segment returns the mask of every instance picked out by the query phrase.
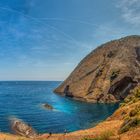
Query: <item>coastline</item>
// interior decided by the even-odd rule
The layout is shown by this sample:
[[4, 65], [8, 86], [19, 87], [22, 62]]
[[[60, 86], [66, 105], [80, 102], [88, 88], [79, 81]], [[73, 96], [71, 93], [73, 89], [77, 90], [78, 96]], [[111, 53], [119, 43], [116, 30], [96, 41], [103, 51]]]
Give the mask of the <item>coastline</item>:
[[117, 110], [109, 117], [105, 120], [106, 121], [101, 122], [94, 127], [88, 129], [75, 131], [74, 132], [66, 133], [57, 133], [59, 134], [51, 133], [53, 134], [46, 133], [39, 135], [33, 138], [20, 137], [20, 136], [9, 134], [4, 133], [0, 133], [0, 140], [17, 140], [21, 139], [22, 140], [96, 140], [96, 138], [98, 138], [103, 135], [104, 136], [108, 137], [108, 139], [100, 139], [103, 140], [140, 140], [140, 95], [140, 86], [137, 87], [131, 91], [131, 95], [127, 97]]
[[[65, 133], [51, 134], [51, 135], [47, 133], [45, 133], [33, 139], [38, 140], [45, 140], [43, 139], [52, 140], [65, 140], [63, 139], [70, 140], [80, 140], [85, 137], [95, 137], [101, 134], [105, 131], [104, 128], [106, 128], [106, 131], [113, 130], [113, 132], [116, 134], [117, 133], [116, 128], [119, 128], [122, 122], [120, 121], [112, 120], [114, 121], [105, 121], [100, 123], [96, 126], [95, 127], [83, 130], [80, 130], [64, 134]], [[0, 133], [0, 140], [2, 140], [2, 138], [8, 140], [18, 140], [20, 138], [26, 140], [32, 140], [31, 138], [27, 138], [18, 136], [16, 135], [4, 133]], [[111, 124], [113, 125], [110, 125]]]
[[[123, 123], [124, 119], [122, 115], [124, 111], [128, 111], [128, 108], [131, 108], [140, 104], [140, 101], [136, 102], [136, 103], [129, 106], [126, 106], [118, 108], [112, 115], [105, 120], [106, 121], [101, 122], [94, 127], [83, 130], [80, 130], [64, 134], [65, 133], [60, 133], [56, 134], [54, 133], [50, 135], [49, 133], [45, 133], [40, 135], [37, 137], [33, 138], [33, 140], [79, 140], [83, 140], [83, 138], [96, 138], [96, 137], [101, 135], [104, 133], [109, 132], [113, 133], [113, 137], [112, 135], [111, 140], [139, 140], [140, 131], [140, 127], [133, 129], [135, 130], [129, 131], [127, 132], [122, 134], [118, 134], [118, 131]], [[15, 135], [12, 134], [0, 133], [0, 140], [20, 140], [18, 139], [27, 140], [32, 140], [31, 138], [22, 137]], [[135, 139], [134, 137], [135, 134]]]

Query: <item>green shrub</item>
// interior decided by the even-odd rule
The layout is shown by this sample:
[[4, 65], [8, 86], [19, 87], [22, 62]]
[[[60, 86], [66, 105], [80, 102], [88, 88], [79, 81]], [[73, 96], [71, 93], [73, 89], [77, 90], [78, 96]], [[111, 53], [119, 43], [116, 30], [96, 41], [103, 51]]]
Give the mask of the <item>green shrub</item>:
[[120, 72], [120, 70], [116, 70], [112, 71], [112, 72], [110, 76], [110, 81], [112, 81], [116, 78], [117, 78]]
[[120, 134], [128, 131], [132, 128], [137, 126], [140, 125], [140, 119], [136, 117], [134, 118], [130, 118], [125, 120], [121, 126], [119, 132]]
[[127, 104], [123, 102], [124, 103], [120, 103], [120, 107], [123, 107]]
[[140, 98], [140, 88], [136, 88], [134, 91], [134, 94], [136, 98]]
[[[140, 125], [140, 105], [137, 105], [136, 103], [135, 109], [133, 106], [133, 109], [125, 115], [125, 119], [123, 123], [120, 128], [119, 133], [123, 133], [129, 131], [131, 129]], [[131, 89], [130, 95], [129, 95], [125, 98], [124, 102], [119, 105], [122, 107], [128, 105], [130, 105], [139, 101], [140, 101], [140, 86], [137, 86], [137, 87], [132, 90]]]
[[130, 111], [129, 116], [132, 117], [133, 117], [139, 112], [135, 109], [134, 109]]
[[130, 95], [129, 95], [125, 98], [123, 103], [120, 103], [120, 106], [123, 107], [123, 106], [132, 104], [137, 102], [140, 101], [140, 86], [139, 86], [135, 88], [130, 92]]

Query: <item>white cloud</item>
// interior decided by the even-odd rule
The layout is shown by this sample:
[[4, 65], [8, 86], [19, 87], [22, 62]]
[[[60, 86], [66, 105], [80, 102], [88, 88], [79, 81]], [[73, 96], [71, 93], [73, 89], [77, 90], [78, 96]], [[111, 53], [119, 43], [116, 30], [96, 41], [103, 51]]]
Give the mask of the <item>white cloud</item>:
[[117, 5], [117, 9], [118, 7], [121, 11], [122, 17], [125, 21], [134, 25], [140, 25], [140, 0], [119, 0], [119, 3]]

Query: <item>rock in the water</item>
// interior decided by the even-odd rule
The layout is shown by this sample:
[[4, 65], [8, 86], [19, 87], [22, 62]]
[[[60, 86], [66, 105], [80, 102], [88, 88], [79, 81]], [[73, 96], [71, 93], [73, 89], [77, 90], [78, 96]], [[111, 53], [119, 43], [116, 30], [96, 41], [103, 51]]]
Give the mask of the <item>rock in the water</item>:
[[47, 103], [43, 104], [43, 105], [46, 109], [53, 110], [53, 106], [52, 106]]
[[18, 135], [27, 137], [31, 138], [35, 138], [38, 134], [37, 133], [32, 127], [21, 120], [15, 118], [11, 120], [11, 127], [14, 133]]
[[122, 38], [118, 40], [111, 41], [107, 43], [102, 45], [93, 51], [80, 62], [79, 64], [66, 80], [57, 88], [56, 87], [55, 92], [60, 94], [63, 95], [72, 95], [74, 98], [87, 101], [90, 102], [116, 102], [124, 99], [128, 94], [130, 89], [134, 88], [140, 81], [140, 36], [127, 36], [129, 37]]

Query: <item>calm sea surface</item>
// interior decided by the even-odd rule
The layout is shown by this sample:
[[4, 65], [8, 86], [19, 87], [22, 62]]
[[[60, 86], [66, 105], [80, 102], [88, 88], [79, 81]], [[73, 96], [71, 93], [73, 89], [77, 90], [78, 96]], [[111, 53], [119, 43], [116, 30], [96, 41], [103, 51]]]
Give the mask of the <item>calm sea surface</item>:
[[[53, 93], [53, 89], [54, 89], [61, 83], [59, 82], [40, 81], [13, 81], [11, 82], [0, 82], [0, 130], [4, 132], [10, 132], [9, 123], [9, 122], [10, 117], [16, 117], [28, 123], [39, 132], [41, 133], [46, 132], [53, 132], [57, 133], [60, 132], [64, 132], [65, 128], [68, 132], [76, 130], [83, 129], [96, 125], [99, 122], [105, 119], [115, 111], [115, 110], [118, 106], [118, 104], [91, 104], [73, 100], [69, 98], [62, 97]], [[45, 103], [48, 103], [54, 107], [55, 109], [51, 111], [51, 110], [44, 109], [41, 105]]]

